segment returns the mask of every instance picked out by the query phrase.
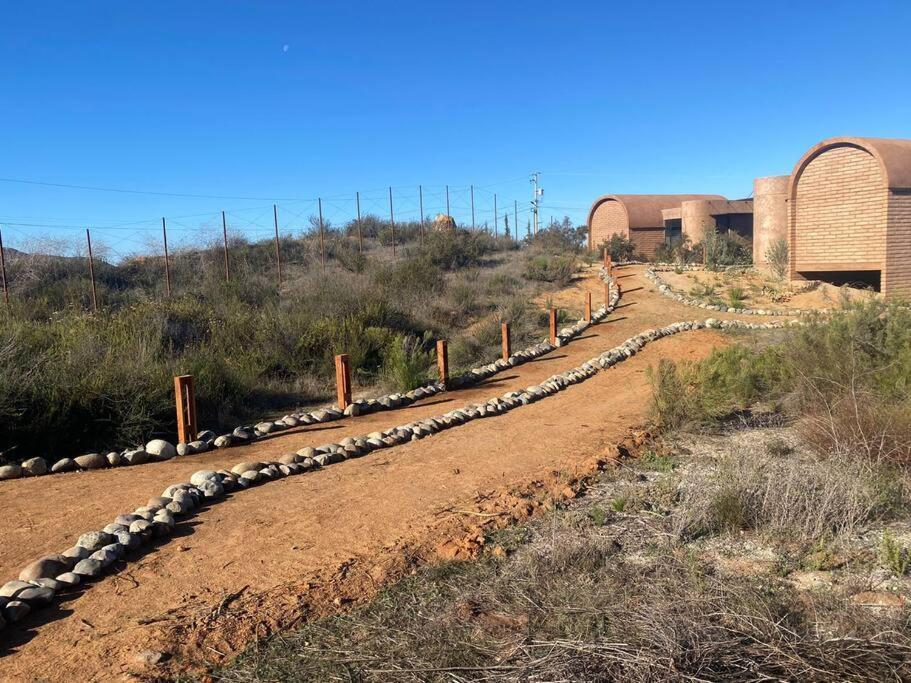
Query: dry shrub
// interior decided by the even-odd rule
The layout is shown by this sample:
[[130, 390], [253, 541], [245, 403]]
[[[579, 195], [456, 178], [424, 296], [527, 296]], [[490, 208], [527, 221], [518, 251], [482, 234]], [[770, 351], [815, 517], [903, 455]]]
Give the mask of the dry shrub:
[[906, 482], [903, 474], [888, 466], [875, 464], [863, 458], [844, 457], [824, 459], [793, 454], [780, 457], [756, 450], [735, 452], [721, 459], [713, 471], [699, 477], [684, 490], [681, 512], [675, 520], [676, 533], [687, 538], [716, 533], [755, 530], [772, 539], [800, 540], [807, 543], [851, 533], [872, 521], [885, 517], [907, 504]]

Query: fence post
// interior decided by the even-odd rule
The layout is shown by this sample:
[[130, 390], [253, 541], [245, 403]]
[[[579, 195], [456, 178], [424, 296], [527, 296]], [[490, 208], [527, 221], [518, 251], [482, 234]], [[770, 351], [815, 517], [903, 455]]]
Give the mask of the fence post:
[[163, 245], [164, 247], [164, 262], [165, 268], [166, 290], [166, 296], [171, 297], [171, 281], [169, 263], [169, 258], [167, 238], [166, 227], [166, 220], [162, 216]]
[[277, 211], [277, 205], [273, 204], [274, 225], [275, 235], [275, 248], [277, 263], [278, 287], [280, 293], [283, 284], [281, 259], [279, 233]]
[[177, 421], [177, 429], [178, 441], [182, 443], [189, 443], [195, 440], [197, 431], [197, 422], [195, 388], [193, 375], [174, 376], [174, 385]]
[[356, 192], [356, 203], [357, 223], [356, 221], [357, 233], [358, 247], [359, 253], [363, 253], [363, 240], [362, 233], [361, 214], [360, 205], [359, 192]]
[[504, 361], [507, 361], [511, 355], [511, 335], [510, 324], [506, 322], [501, 323], [502, 347], [502, 357]]
[[557, 337], [557, 308], [551, 307], [549, 311], [549, 330], [550, 342], [552, 345], [556, 345]]
[[585, 292], [585, 300], [584, 317], [585, 321], [590, 323], [592, 319], [592, 297], [591, 292]]
[[610, 303], [610, 285], [607, 281], [604, 284], [604, 300], [605, 308], [609, 307]]
[[493, 196], [494, 210], [494, 218], [495, 234], [495, 238], [499, 237], [498, 236], [498, 222], [497, 201], [497, 197], [495, 192]]
[[226, 218], [225, 211], [222, 211], [223, 234], [224, 256], [225, 278], [228, 283], [230, 280], [229, 260], [228, 249], [227, 231], [226, 224]]
[[513, 229], [515, 237], [515, 241], [518, 241], [518, 234], [519, 230], [518, 225], [518, 210], [517, 208], [518, 204], [517, 200], [514, 200], [514, 224]]
[[392, 188], [390, 185], [389, 190], [390, 223], [391, 227], [393, 257], [396, 258], [396, 249], [395, 226], [393, 204], [393, 195]]
[[451, 217], [450, 202], [449, 193], [449, 189], [448, 185], [445, 186], [446, 206], [446, 212], [447, 216]]
[[92, 247], [91, 244], [89, 229], [86, 229], [86, 234], [88, 249], [88, 262], [91, 285], [92, 296], [93, 312], [97, 313], [98, 308], [97, 303], [97, 295], [94, 271]]
[[335, 356], [336, 379], [337, 391], [337, 402], [340, 410], [344, 411], [351, 403], [352, 394], [351, 387], [350, 364], [350, 358], [348, 354], [340, 354]]
[[319, 230], [320, 257], [321, 261], [321, 268], [325, 270], [325, 258], [324, 235], [324, 227], [322, 211], [321, 198], [318, 198], [318, 208]]
[[603, 265], [606, 269], [608, 267], [609, 259], [609, 252], [606, 246], [603, 250]]
[[474, 185], [470, 185], [470, 203], [471, 211], [472, 227], [473, 231], [476, 227], [474, 199], [473, 186]]
[[419, 200], [420, 222], [420, 243], [422, 247], [424, 243], [425, 221], [423, 203], [422, 187], [423, 186], [419, 185]]
[[445, 391], [449, 389], [449, 376], [448, 353], [447, 340], [438, 340], [436, 346], [437, 363], [438, 367], [440, 381]]
[[5, 303], [8, 310], [10, 307], [5, 262], [5, 256], [3, 248], [2, 235], [2, 231], [0, 231], [0, 273], [2, 273], [2, 283]]

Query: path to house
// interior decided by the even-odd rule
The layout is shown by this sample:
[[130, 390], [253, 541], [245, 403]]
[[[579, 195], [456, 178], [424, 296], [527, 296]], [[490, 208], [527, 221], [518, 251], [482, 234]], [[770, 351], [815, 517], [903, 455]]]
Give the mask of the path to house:
[[[0, 680], [130, 680], [132, 674], [150, 675], [142, 651], [165, 652], [164, 671], [223, 659], [274, 629], [290, 627], [300, 619], [336, 611], [368, 599], [383, 582], [407, 573], [414, 563], [437, 557], [464, 557], [475, 551], [485, 528], [517, 520], [546, 508], [549, 499], [571, 494], [566, 481], [604, 455], [645, 418], [649, 394], [644, 371], [661, 357], [698, 358], [725, 342], [725, 336], [711, 329], [659, 339], [626, 362], [543, 400], [496, 417], [474, 421], [427, 438], [237, 493], [181, 524], [176, 534], [84, 591], [62, 595], [55, 607], [41, 610], [0, 634]], [[148, 465], [17, 480], [0, 484], [0, 505], [4, 523], [0, 529], [0, 581], [15, 578], [20, 568], [44, 554], [64, 550], [84, 531], [100, 528], [199, 469], [216, 469], [247, 460], [268, 460], [308, 445], [318, 445], [421, 419], [530, 385], [587, 360], [643, 330], [676, 321], [706, 318], [706, 312], [681, 305], [657, 294], [638, 266], [616, 270], [624, 295], [615, 313], [569, 344], [531, 363], [507, 370], [474, 388], [431, 397], [404, 409], [303, 428], [251, 445]], [[604, 288], [593, 272], [553, 298], [556, 304], [580, 308], [581, 292], [589, 289], [600, 303]]]

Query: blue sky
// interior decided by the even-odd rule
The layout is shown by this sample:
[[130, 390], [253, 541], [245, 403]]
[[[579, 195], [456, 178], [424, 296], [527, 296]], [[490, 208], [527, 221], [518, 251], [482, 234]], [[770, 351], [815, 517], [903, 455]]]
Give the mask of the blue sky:
[[282, 230], [299, 228], [316, 208], [310, 198], [326, 197], [325, 214], [337, 223], [354, 214], [354, 191], [364, 192], [364, 211], [385, 212], [392, 184], [400, 218], [417, 216], [417, 183], [427, 186], [425, 213], [441, 210], [443, 184], [453, 185], [452, 203], [459, 218], [469, 222], [467, 185], [475, 183], [478, 221], [491, 218], [494, 191], [503, 207], [518, 199], [524, 212], [531, 194], [527, 173], [540, 169], [546, 193], [543, 217], [566, 215], [581, 223], [592, 198], [606, 192], [716, 192], [732, 197], [747, 196], [755, 176], [787, 173], [808, 145], [835, 134], [911, 137], [911, 4], [905, 1], [564, 3], [525, 2], [391, 3], [239, 2], [4, 2], [0, 38], [0, 178], [167, 193], [163, 195], [102, 192], [0, 182], [0, 224], [13, 246], [42, 235], [77, 236], [79, 226], [94, 227], [116, 256], [157, 240], [160, 216], [168, 216], [177, 241], [195, 239], [220, 229], [218, 210], [227, 209], [232, 228], [263, 236], [271, 229], [271, 199], [279, 201]]

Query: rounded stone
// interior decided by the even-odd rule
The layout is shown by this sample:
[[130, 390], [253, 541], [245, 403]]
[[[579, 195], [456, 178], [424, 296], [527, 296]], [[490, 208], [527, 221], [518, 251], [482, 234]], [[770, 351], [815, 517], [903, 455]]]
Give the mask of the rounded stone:
[[162, 439], [156, 439], [146, 443], [145, 450], [153, 459], [161, 461], [168, 460], [176, 456], [176, 450], [174, 446], [168, 442]]
[[9, 464], [7, 465], [0, 466], [0, 481], [14, 479], [18, 478], [22, 476], [22, 469], [20, 465], [16, 464]]
[[246, 472], [253, 471], [260, 471], [264, 466], [264, 464], [260, 462], [250, 461], [239, 463], [231, 468], [231, 472], [238, 475], [242, 475]]
[[124, 464], [124, 460], [122, 455], [118, 453], [114, 452], [109, 452], [106, 456], [106, 458], [110, 467], [118, 467]]
[[6, 604], [6, 605], [3, 609], [3, 617], [10, 623], [15, 623], [26, 617], [30, 613], [31, 609], [27, 603], [17, 600], [13, 600]]
[[56, 577], [56, 581], [67, 586], [72, 587], [77, 586], [81, 583], [81, 579], [79, 575], [72, 572], [66, 572]]
[[152, 524], [149, 520], [143, 519], [138, 519], [131, 523], [128, 531], [132, 534], [136, 534], [144, 536], [151, 533]]
[[38, 476], [46, 474], [48, 470], [47, 464], [43, 458], [36, 457], [25, 460], [21, 463], [21, 467], [23, 476]]
[[183, 456], [191, 454], [195, 451], [186, 443], [182, 442], [178, 442], [175, 448], [177, 456]]
[[49, 470], [53, 473], [60, 473], [73, 471], [77, 469], [77, 463], [71, 458], [62, 458], [53, 464]]
[[190, 479], [190, 483], [195, 486], [199, 486], [206, 481], [219, 481], [219, 476], [215, 471], [207, 470], [200, 470], [192, 474]]
[[62, 555], [67, 558], [76, 561], [89, 557], [93, 551], [83, 546], [76, 545], [63, 551]]
[[138, 465], [143, 464], [149, 461], [149, 454], [143, 449], [135, 449], [133, 450], [129, 450], [124, 453], [122, 457], [125, 462], [130, 465]]
[[77, 466], [83, 469], [88, 470], [100, 469], [108, 467], [108, 462], [105, 456], [98, 453], [91, 453], [84, 455], [78, 456], [74, 459]]
[[134, 521], [140, 518], [134, 514], [121, 514], [114, 518], [114, 523], [122, 526], [126, 528]]
[[46, 557], [33, 562], [25, 567], [19, 574], [19, 579], [26, 582], [33, 581], [42, 578], [52, 578], [68, 569], [67, 563], [51, 557]]
[[226, 448], [230, 447], [234, 441], [230, 435], [223, 435], [217, 437], [213, 442], [214, 447], [219, 449]]
[[73, 573], [78, 575], [81, 577], [96, 577], [100, 575], [102, 570], [102, 563], [95, 558], [91, 557], [79, 561], [73, 569]]
[[113, 540], [111, 535], [101, 531], [92, 531], [84, 534], [77, 540], [77, 545], [94, 551], [99, 549], [104, 546], [109, 544]]
[[32, 584], [21, 580], [14, 580], [6, 583], [0, 588], [0, 597], [9, 598], [14, 598], [23, 590], [32, 587]]
[[187, 445], [192, 453], [201, 453], [209, 450], [210, 446], [210, 442], [201, 440], [196, 440], [191, 442]]
[[55, 594], [54, 590], [45, 587], [37, 586], [33, 586], [24, 589], [17, 594], [16, 599], [27, 602], [31, 605], [46, 605], [53, 601]]

